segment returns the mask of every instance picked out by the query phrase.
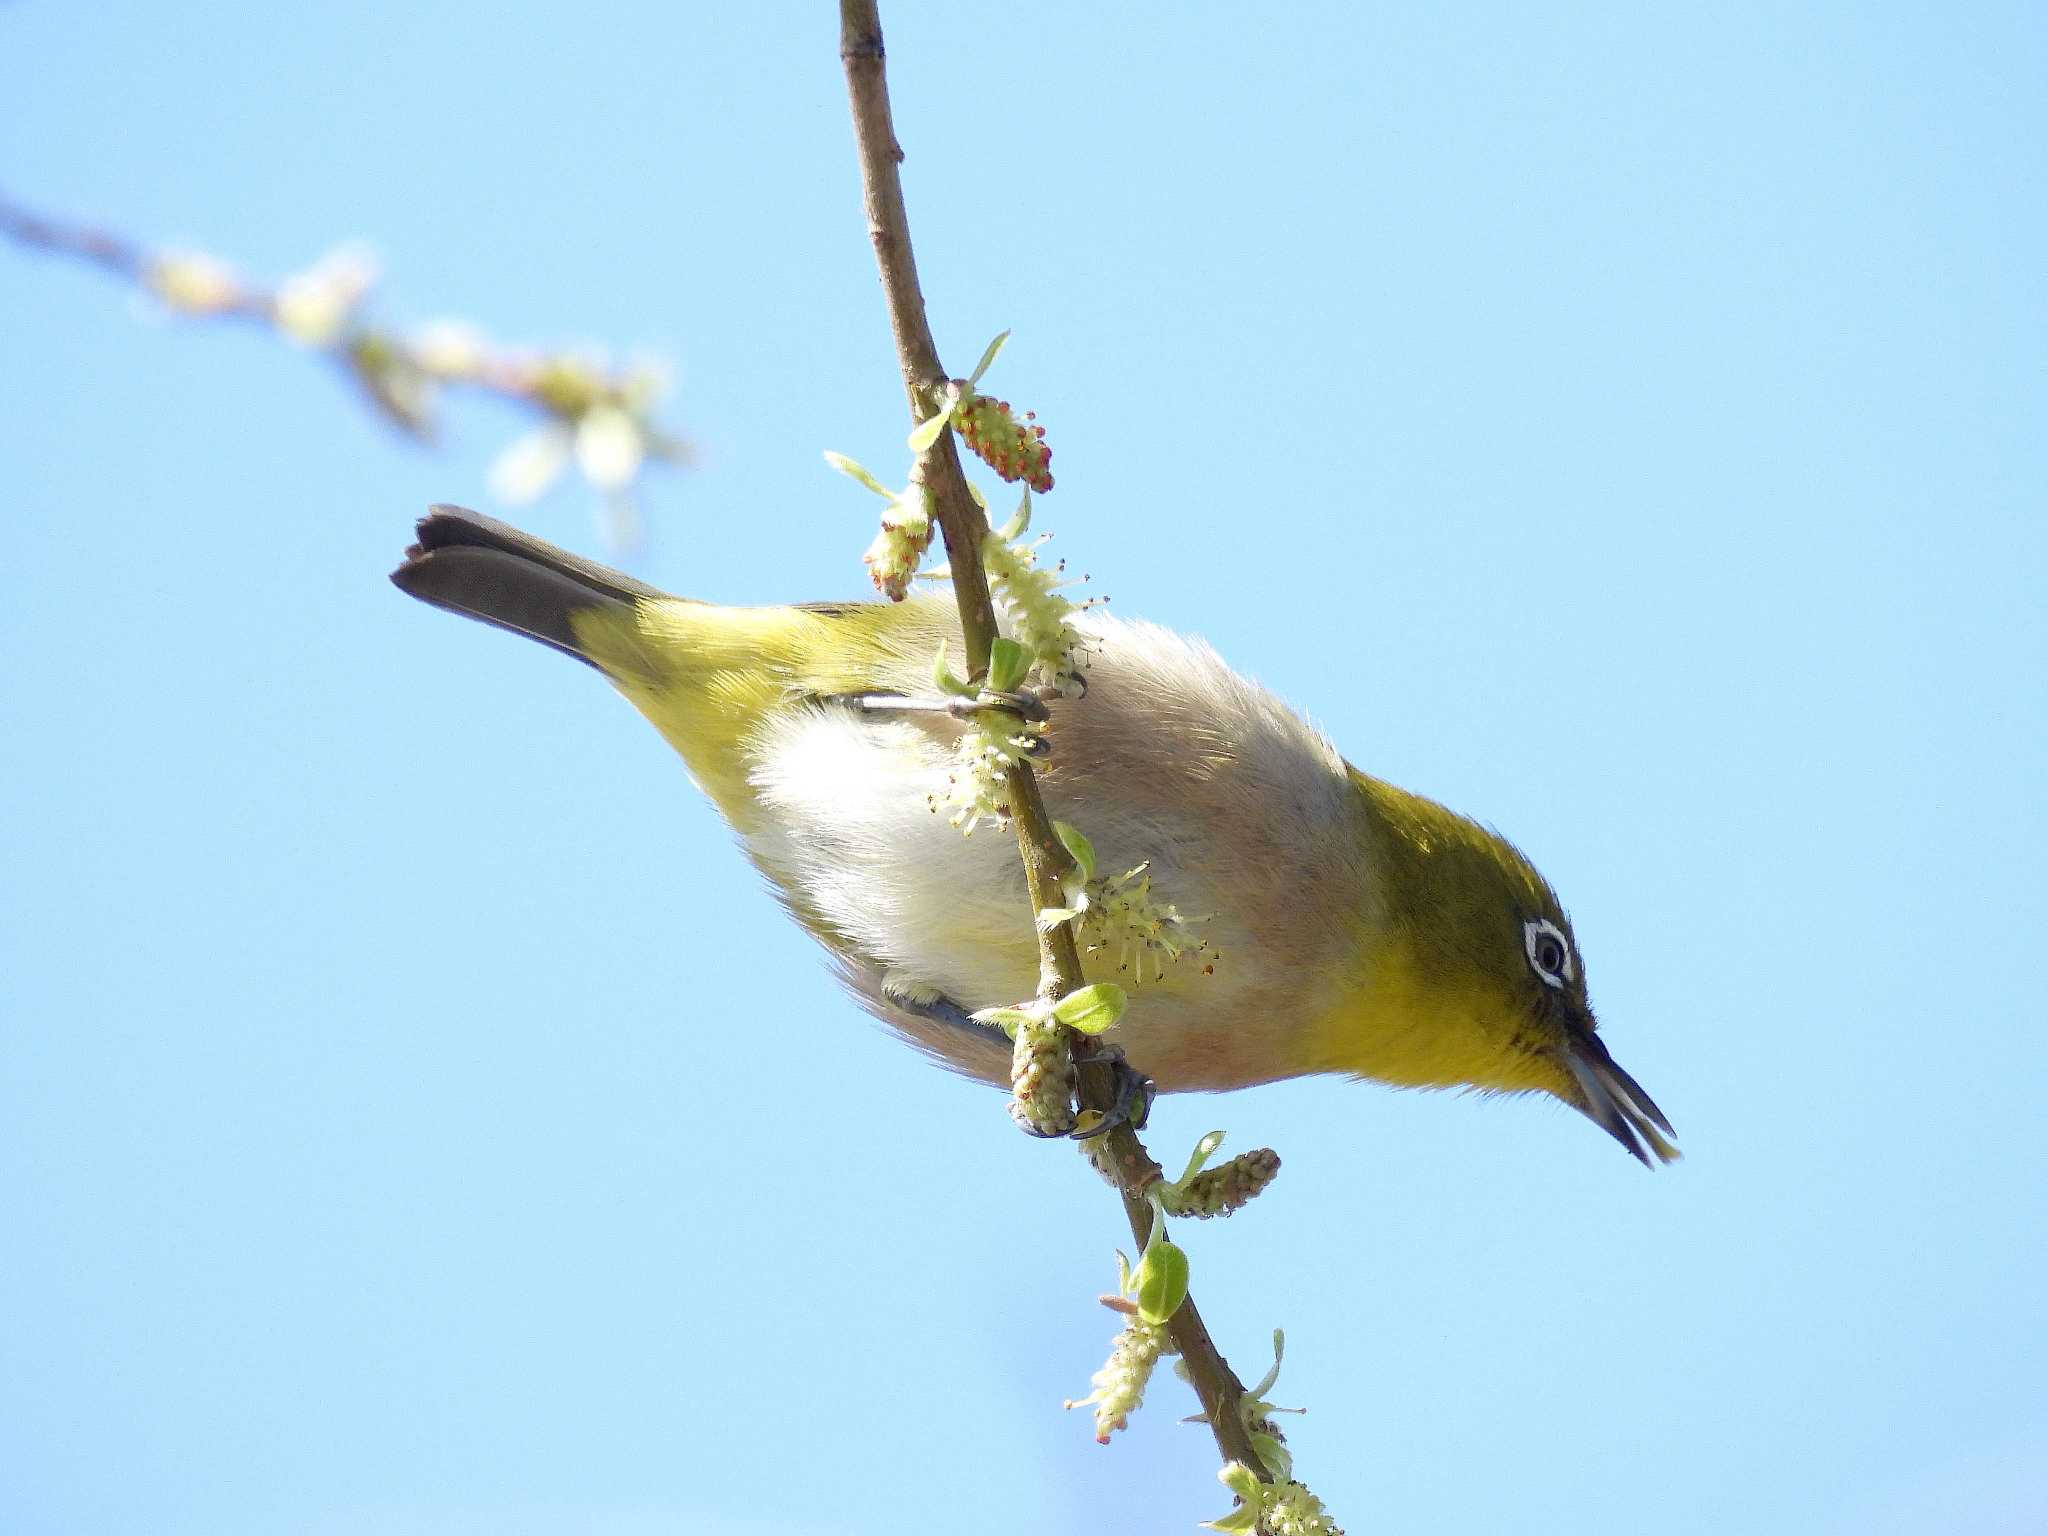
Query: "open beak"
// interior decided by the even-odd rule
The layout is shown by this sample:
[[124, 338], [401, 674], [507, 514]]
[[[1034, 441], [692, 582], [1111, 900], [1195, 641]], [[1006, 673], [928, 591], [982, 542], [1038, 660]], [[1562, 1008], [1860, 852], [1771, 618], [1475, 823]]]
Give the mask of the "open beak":
[[1603, 1042], [1589, 1030], [1574, 1030], [1564, 1055], [1579, 1094], [1575, 1105], [1640, 1161], [1650, 1167], [1676, 1160], [1681, 1155], [1667, 1137], [1676, 1135], [1669, 1121], [1631, 1076], [1615, 1063]]

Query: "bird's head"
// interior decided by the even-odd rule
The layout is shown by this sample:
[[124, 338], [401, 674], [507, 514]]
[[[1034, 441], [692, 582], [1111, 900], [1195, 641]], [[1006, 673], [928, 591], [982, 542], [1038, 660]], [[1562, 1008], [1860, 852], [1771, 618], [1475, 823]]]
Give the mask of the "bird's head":
[[1344, 1069], [1386, 1081], [1429, 1086], [1469, 1086], [1492, 1092], [1545, 1091], [1580, 1110], [1646, 1165], [1677, 1158], [1669, 1121], [1631, 1076], [1616, 1063], [1599, 1035], [1577, 938], [1555, 892], [1521, 852], [1495, 832], [1436, 804], [1362, 775], [1354, 776], [1367, 816], [1375, 886], [1362, 988], [1364, 1013], [1353, 1012], [1342, 1034], [1352, 1054]]

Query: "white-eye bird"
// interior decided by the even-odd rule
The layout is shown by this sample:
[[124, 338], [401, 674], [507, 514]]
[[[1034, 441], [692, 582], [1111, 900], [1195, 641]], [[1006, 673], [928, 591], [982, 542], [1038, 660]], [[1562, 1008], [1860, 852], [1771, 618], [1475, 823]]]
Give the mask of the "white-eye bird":
[[[1111, 1037], [1162, 1090], [1226, 1089], [1314, 1073], [1346, 1074], [1396, 1085], [1548, 1092], [1583, 1112], [1644, 1163], [1675, 1158], [1670, 1123], [1600, 1041], [1573, 928], [1549, 885], [1518, 849], [1482, 825], [1352, 768], [1315, 729], [1196, 640], [1091, 611], [1075, 616], [1087, 644], [1085, 694], [1050, 699], [1041, 782], [1049, 812], [1088, 835], [1103, 873], [1144, 865], [1152, 894], [1179, 915], [1180, 957], [1130, 952], [1113, 941], [1083, 955], [1089, 979], [1123, 983], [1133, 999]], [[1008, 1082], [1009, 1043], [967, 1013], [1030, 998], [1038, 977], [1022, 863], [1009, 836], [964, 836], [930, 805], [952, 767], [961, 723], [931, 702], [934, 653], [960, 634], [950, 595], [881, 602], [731, 608], [677, 598], [470, 511], [434, 508], [392, 580], [417, 599], [536, 639], [596, 668], [669, 740], [796, 919], [825, 946], [864, 1007], [952, 1069], [995, 1083]]]

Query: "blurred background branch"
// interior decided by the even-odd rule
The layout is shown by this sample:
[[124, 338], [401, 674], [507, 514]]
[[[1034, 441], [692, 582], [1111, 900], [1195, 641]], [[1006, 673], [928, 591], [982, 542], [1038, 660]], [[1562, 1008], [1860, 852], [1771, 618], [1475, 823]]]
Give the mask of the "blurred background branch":
[[377, 321], [365, 311], [381, 274], [373, 252], [363, 244], [341, 245], [272, 287], [255, 282], [222, 257], [195, 248], [155, 248], [95, 226], [68, 222], [28, 209], [0, 191], [0, 233], [19, 246], [97, 266], [143, 292], [166, 314], [195, 319], [236, 320], [256, 324], [340, 367], [384, 420], [414, 440], [430, 443], [439, 433], [442, 396], [449, 390], [464, 390], [514, 403], [538, 418], [538, 425], [500, 451], [490, 470], [491, 490], [502, 503], [527, 505], [551, 488], [570, 465], [603, 497], [603, 532], [615, 549], [631, 547], [639, 535], [638, 485], [648, 463], [687, 465], [694, 454], [688, 439], [654, 419], [669, 386], [667, 369], [652, 359], [617, 366], [588, 349], [515, 347], [496, 341], [468, 321], [440, 317], [408, 329]]

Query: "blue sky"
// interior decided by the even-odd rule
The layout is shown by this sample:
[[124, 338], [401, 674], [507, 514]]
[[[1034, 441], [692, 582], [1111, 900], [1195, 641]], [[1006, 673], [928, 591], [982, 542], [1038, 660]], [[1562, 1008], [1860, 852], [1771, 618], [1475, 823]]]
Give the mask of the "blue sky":
[[[1307, 1081], [1159, 1107], [1152, 1140], [1167, 1160], [1212, 1126], [1286, 1158], [1274, 1191], [1232, 1222], [1185, 1233], [1210, 1326], [1250, 1377], [1282, 1324], [1299, 1468], [1352, 1530], [1994, 1533], [2048, 1525], [2040, 985], [2048, 267], [2043, 190], [2048, 29], [2031, 6], [1372, 10], [1049, 6], [1024, 12], [900, 6], [887, 19], [913, 223], [938, 337], [954, 368], [1013, 325], [994, 385], [1049, 426], [1060, 483], [1039, 518], [1123, 611], [1194, 631], [1317, 719], [1358, 765], [1498, 824], [1537, 858], [1572, 908], [1609, 1040], [1677, 1122], [1687, 1160], [1652, 1177], [1561, 1107]], [[319, 365], [252, 331], [156, 323], [102, 275], [0, 247], [0, 484], [7, 486], [0, 777], [0, 1524], [12, 1533], [700, 1533], [1189, 1528], [1226, 1504], [1176, 1382], [1107, 1450], [1059, 1406], [1101, 1361], [1116, 1208], [1078, 1159], [1014, 1134], [995, 1095], [931, 1071], [848, 1006], [654, 735], [580, 668], [405, 602], [383, 580], [427, 502], [477, 502], [514, 412], [458, 406], [438, 452], [396, 441]], [[873, 503], [821, 467], [822, 447], [892, 466], [905, 423], [858, 198], [830, 7], [87, 8], [1, 8], [0, 184], [27, 203], [217, 250], [274, 277], [355, 236], [378, 246], [394, 319], [461, 313], [503, 336], [666, 352], [703, 466], [651, 483], [644, 577], [714, 601], [856, 595]], [[590, 499], [570, 488], [518, 516], [547, 537], [594, 549]]]

